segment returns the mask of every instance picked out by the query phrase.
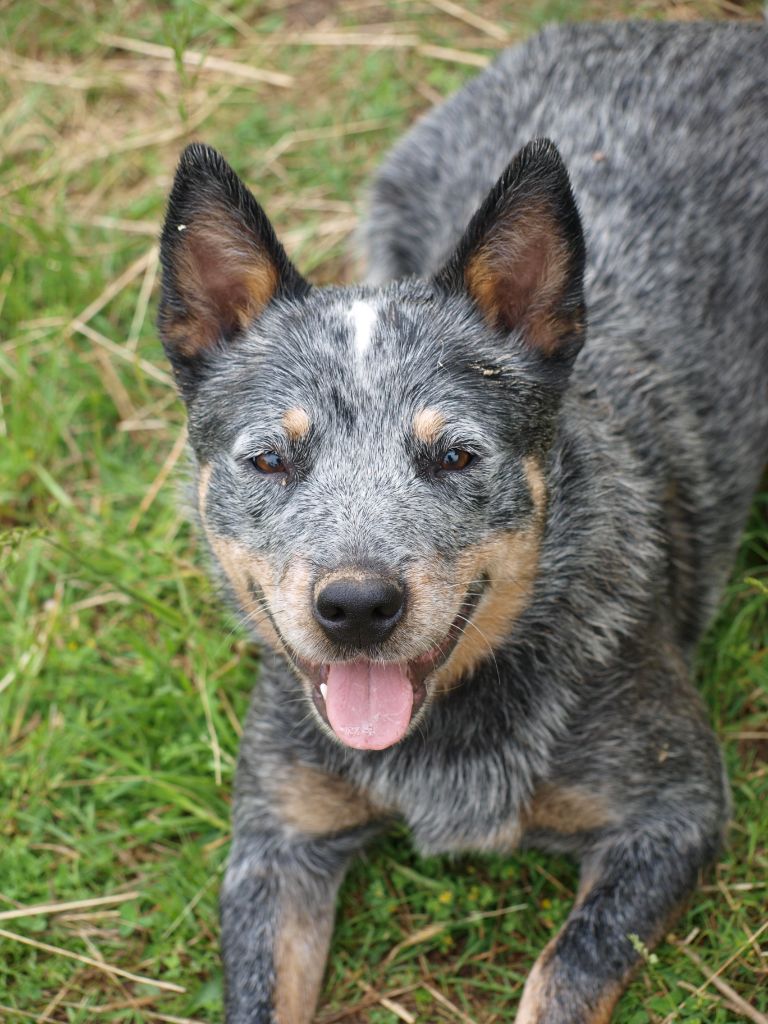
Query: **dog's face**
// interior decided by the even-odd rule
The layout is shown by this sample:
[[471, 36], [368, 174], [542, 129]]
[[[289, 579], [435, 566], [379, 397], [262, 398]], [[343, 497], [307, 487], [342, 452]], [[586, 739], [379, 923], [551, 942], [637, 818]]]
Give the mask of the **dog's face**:
[[540, 143], [522, 152], [479, 212], [450, 262], [432, 281], [406, 280], [379, 289], [345, 288], [311, 289], [289, 263], [261, 209], [220, 157], [202, 146], [191, 147], [182, 158], [170, 202], [162, 246], [164, 277], [159, 327], [189, 411], [190, 438], [199, 463], [197, 503], [201, 522], [214, 556], [243, 614], [259, 635], [289, 658], [321, 723], [348, 746], [379, 750], [400, 741], [434, 697], [483, 659], [510, 633], [533, 588], [547, 504], [542, 462], [551, 436], [558, 400], [583, 334], [583, 242], [567, 178], [554, 148]]

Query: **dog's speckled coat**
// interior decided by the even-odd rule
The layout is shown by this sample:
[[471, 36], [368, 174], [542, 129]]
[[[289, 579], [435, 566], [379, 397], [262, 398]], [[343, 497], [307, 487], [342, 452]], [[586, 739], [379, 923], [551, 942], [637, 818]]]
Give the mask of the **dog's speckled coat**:
[[[421, 120], [394, 151], [375, 180], [366, 229], [371, 283], [362, 287], [311, 289], [286, 259], [262, 211], [220, 157], [204, 147], [190, 147], [179, 166], [164, 233], [161, 333], [189, 410], [200, 522], [229, 595], [273, 650], [252, 703], [243, 741], [236, 790], [233, 849], [221, 898], [229, 1024], [304, 1024], [313, 1018], [339, 886], [347, 861], [389, 817], [401, 816], [422, 850], [512, 849], [522, 843], [573, 853], [582, 861], [582, 885], [572, 915], [532, 970], [515, 1018], [519, 1024], [597, 1024], [608, 1019], [639, 955], [628, 936], [655, 943], [717, 850], [729, 810], [719, 751], [688, 674], [692, 651], [718, 601], [768, 449], [768, 34], [763, 26], [639, 24], [559, 26], [506, 53], [461, 92]], [[472, 620], [445, 665], [430, 678], [416, 725], [395, 747], [354, 751], [332, 738], [303, 665], [351, 659], [356, 651], [330, 643], [311, 615], [314, 586], [341, 567], [395, 575], [407, 586], [406, 613], [389, 638], [365, 651], [368, 657], [409, 663], [444, 638], [465, 594], [480, 586]], [[543, 135], [553, 140], [567, 165], [586, 234], [586, 259], [565, 171], [553, 146], [537, 142], [505, 169], [520, 146]], [[468, 450], [475, 460], [459, 474], [435, 469], [448, 448]], [[253, 458], [276, 451], [286, 469], [273, 476], [254, 471]]]

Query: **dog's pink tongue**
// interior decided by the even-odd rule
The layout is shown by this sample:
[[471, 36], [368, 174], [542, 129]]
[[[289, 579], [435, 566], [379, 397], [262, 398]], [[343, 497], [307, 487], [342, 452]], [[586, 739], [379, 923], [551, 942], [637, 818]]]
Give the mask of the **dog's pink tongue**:
[[339, 738], [350, 747], [371, 750], [384, 749], [399, 741], [405, 734], [409, 726], [413, 702], [413, 689], [404, 668], [396, 664], [378, 664], [367, 662], [330, 664], [327, 679], [326, 709], [331, 726]]

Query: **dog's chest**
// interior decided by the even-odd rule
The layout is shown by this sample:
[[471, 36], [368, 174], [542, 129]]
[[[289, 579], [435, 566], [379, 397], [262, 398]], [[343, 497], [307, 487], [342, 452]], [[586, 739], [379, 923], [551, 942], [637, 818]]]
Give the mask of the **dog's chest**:
[[395, 771], [375, 773], [366, 781], [366, 787], [376, 804], [402, 817], [410, 828], [414, 844], [422, 853], [458, 852], [466, 850], [509, 850], [518, 845], [522, 832], [521, 817], [529, 792], [526, 782], [530, 775], [509, 751], [502, 753], [460, 754], [395, 766]]

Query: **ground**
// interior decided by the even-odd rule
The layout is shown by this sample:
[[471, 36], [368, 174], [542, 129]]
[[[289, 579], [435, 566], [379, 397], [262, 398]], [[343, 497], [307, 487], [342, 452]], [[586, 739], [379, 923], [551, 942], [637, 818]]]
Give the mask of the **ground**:
[[[155, 335], [158, 227], [177, 154], [187, 140], [200, 137], [220, 148], [263, 201], [296, 263], [317, 282], [353, 278], [350, 241], [370, 172], [391, 142], [420, 112], [461, 84], [498, 49], [553, 19], [599, 17], [756, 18], [761, 4], [736, 0], [651, 0], [637, 5], [573, 0], [514, 2], [359, 0], [351, 3], [214, 0], [165, 3], [43, 0], [21, 4], [0, 0], [0, 833], [0, 1019], [11, 1021], [222, 1021], [216, 896], [229, 841], [229, 795], [243, 709], [258, 672], [258, 654], [241, 635], [204, 575], [201, 553], [176, 499], [184, 479], [183, 416]], [[400, 832], [379, 842], [346, 882], [318, 1022], [508, 1022], [533, 958], [565, 916], [574, 892], [575, 870], [567, 861], [528, 853], [510, 858], [418, 859]], [[730, 845], [666, 940], [646, 962], [617, 1015], [617, 1023], [768, 1020], [766, 891], [768, 843], [768, 494], [758, 501], [723, 608], [702, 649], [697, 674], [724, 747], [736, 798]]]

